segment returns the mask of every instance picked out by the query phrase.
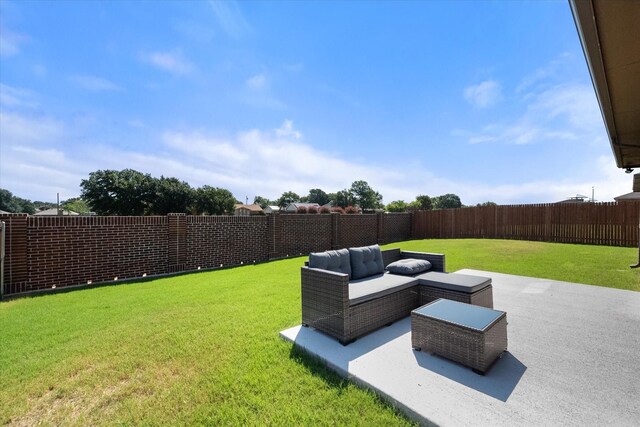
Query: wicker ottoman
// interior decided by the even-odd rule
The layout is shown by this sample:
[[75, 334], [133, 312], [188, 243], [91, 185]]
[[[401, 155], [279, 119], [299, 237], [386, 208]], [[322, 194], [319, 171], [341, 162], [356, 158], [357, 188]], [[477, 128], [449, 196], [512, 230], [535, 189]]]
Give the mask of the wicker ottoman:
[[492, 279], [488, 277], [477, 276], [454, 273], [445, 273], [432, 271], [417, 276], [420, 286], [420, 306], [442, 298], [490, 308], [493, 308], [492, 284]]
[[507, 321], [505, 312], [444, 299], [440, 299], [412, 311], [411, 317], [412, 346], [415, 350], [433, 353], [472, 368], [475, 372], [484, 374], [496, 360], [507, 348]]

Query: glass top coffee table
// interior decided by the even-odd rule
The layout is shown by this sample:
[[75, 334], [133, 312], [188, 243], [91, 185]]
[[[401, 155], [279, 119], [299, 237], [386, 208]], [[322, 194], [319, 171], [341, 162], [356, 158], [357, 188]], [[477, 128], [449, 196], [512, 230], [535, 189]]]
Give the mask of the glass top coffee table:
[[486, 373], [492, 365], [507, 349], [507, 327], [506, 312], [444, 299], [438, 299], [411, 312], [412, 347], [417, 350], [438, 355], [465, 365], [482, 374]]

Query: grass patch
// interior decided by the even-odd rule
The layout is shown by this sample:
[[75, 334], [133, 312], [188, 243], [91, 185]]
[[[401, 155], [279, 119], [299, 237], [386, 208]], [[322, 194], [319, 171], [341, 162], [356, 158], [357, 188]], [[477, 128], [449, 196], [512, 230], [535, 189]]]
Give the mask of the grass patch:
[[[305, 258], [297, 258], [250, 266], [77, 291], [9, 301], [0, 304], [0, 423], [12, 425], [86, 425], [139, 424], [162, 425], [342, 425], [405, 425], [411, 423], [374, 395], [344, 380], [278, 337], [278, 331], [300, 323], [300, 268]], [[640, 274], [627, 268], [638, 257], [635, 249], [495, 240], [424, 240], [398, 243], [388, 247], [447, 253], [448, 271], [471, 268], [630, 289], [640, 291]]]
[[391, 247], [399, 247], [405, 250], [427, 251], [446, 254], [447, 271], [455, 271], [463, 268], [467, 268], [594, 285], [629, 290], [640, 291], [640, 269], [630, 269], [629, 265], [638, 262], [638, 248], [630, 248], [552, 243], [510, 240], [476, 239], [443, 239], [441, 240], [414, 240], [386, 246]]
[[134, 284], [126, 284], [3, 302], [0, 306], [0, 361], [0, 424], [21, 425], [47, 424], [94, 425], [114, 424], [187, 425], [326, 425], [332, 424], [407, 425], [406, 420], [374, 395], [342, 379], [279, 338], [278, 331], [300, 323], [300, 299], [299, 268], [304, 259], [297, 258], [253, 266], [186, 275]]

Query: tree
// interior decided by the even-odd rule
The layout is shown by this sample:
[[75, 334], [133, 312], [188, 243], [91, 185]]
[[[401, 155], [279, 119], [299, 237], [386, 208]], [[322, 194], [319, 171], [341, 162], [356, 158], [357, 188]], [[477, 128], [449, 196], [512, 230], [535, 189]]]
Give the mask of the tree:
[[216, 215], [231, 214], [237, 201], [231, 192], [225, 189], [205, 185], [195, 190], [195, 207], [197, 212], [201, 214]]
[[259, 196], [255, 196], [254, 199], [253, 204], [261, 205], [259, 206], [264, 209], [265, 208], [268, 206], [273, 205], [273, 202], [266, 198]]
[[91, 210], [89, 206], [86, 201], [79, 197], [74, 198], [70, 198], [60, 204], [62, 209], [71, 211], [82, 214], [88, 214]]
[[431, 210], [433, 207], [433, 203], [431, 198], [427, 195], [418, 195], [416, 198], [417, 205], [418, 209], [423, 210]]
[[309, 194], [307, 197], [307, 201], [310, 203], [316, 203], [321, 206], [327, 204], [330, 200], [329, 195], [322, 190], [320, 189], [311, 189], [310, 191], [309, 189]]
[[190, 213], [195, 197], [195, 193], [188, 183], [181, 181], [176, 178], [166, 178], [162, 175], [161, 178], [155, 181], [155, 196], [152, 202], [150, 213], [157, 215], [165, 215], [169, 213]]
[[155, 181], [151, 176], [131, 169], [125, 169], [121, 171], [109, 170], [101, 170], [90, 173], [89, 178], [81, 181], [81, 196], [95, 212], [101, 215], [143, 215], [149, 212], [155, 196]]
[[480, 203], [479, 203], [475, 206], [479, 207], [482, 207], [497, 206], [497, 204], [495, 202], [487, 201], [486, 202]]
[[289, 204], [297, 202], [301, 201], [300, 200], [300, 196], [297, 194], [291, 191], [286, 191], [288, 192], [283, 193], [280, 198], [278, 198], [276, 202], [278, 206], [282, 209], [286, 208]]
[[345, 189], [346, 190], [341, 190], [336, 193], [335, 204], [340, 207], [345, 208], [348, 206], [352, 205], [356, 202], [352, 194], [349, 190]]
[[353, 182], [350, 191], [355, 201], [361, 209], [374, 209], [382, 207], [382, 195], [372, 189], [366, 181], [360, 180]]
[[407, 209], [407, 204], [403, 201], [401, 200], [397, 200], [399, 201], [394, 201], [390, 202], [386, 207], [387, 212], [405, 212]]
[[434, 205], [436, 209], [442, 209], [461, 208], [462, 204], [459, 196], [449, 193], [447, 194], [436, 197], [433, 199]]
[[20, 198], [15, 196], [8, 190], [4, 189], [0, 189], [0, 210], [13, 213], [26, 213], [31, 214], [35, 213], [35, 208], [33, 204], [30, 200]]
[[421, 206], [419, 201], [415, 200], [407, 204], [407, 210], [413, 210], [411, 211], [421, 210]]

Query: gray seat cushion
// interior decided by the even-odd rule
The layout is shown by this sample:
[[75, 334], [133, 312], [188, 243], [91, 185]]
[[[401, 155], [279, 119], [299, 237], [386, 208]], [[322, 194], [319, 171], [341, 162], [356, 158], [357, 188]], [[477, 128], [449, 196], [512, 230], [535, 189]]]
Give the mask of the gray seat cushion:
[[376, 276], [350, 281], [349, 286], [349, 305], [351, 306], [375, 299], [418, 285], [418, 279], [411, 277], [388, 274], [380, 274]]
[[386, 268], [390, 273], [404, 275], [413, 275], [421, 273], [428, 271], [432, 267], [431, 263], [427, 260], [408, 258], [406, 259], [401, 259], [392, 263], [388, 264]]
[[339, 250], [333, 250], [317, 253], [311, 253], [309, 256], [309, 267], [333, 271], [335, 272], [348, 274], [351, 278], [351, 268], [350, 257], [348, 249], [341, 249]]
[[473, 293], [491, 285], [491, 278], [479, 276], [466, 275], [455, 273], [427, 272], [414, 277], [419, 280], [420, 285], [430, 286], [436, 288], [468, 293]]
[[384, 265], [380, 248], [377, 244], [372, 246], [349, 248], [349, 253], [351, 264], [351, 274], [353, 279], [357, 279], [375, 275], [384, 272]]

